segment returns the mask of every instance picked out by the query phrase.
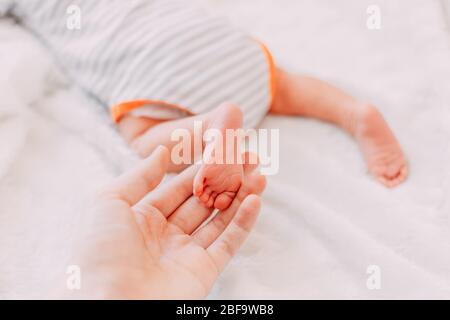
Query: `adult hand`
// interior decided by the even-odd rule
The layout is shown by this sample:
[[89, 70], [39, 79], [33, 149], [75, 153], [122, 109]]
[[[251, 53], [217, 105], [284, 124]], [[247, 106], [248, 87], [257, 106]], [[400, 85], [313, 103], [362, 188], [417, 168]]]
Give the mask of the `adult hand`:
[[166, 172], [169, 154], [166, 148], [160, 147], [137, 168], [119, 177], [99, 194], [83, 226], [83, 234], [71, 263], [80, 266], [81, 274], [81, 290], [66, 291], [67, 297], [82, 298], [193, 299], [205, 297], [228, 262], [235, 254], [246, 238], [253, 226], [260, 208], [260, 200], [258, 196], [265, 188], [265, 178], [258, 173], [253, 165], [244, 165], [245, 177], [242, 185], [231, 206], [205, 223], [211, 215], [211, 209], [205, 208], [192, 194], [193, 179], [199, 167], [192, 166], [156, 190], [152, 191], [160, 182]]

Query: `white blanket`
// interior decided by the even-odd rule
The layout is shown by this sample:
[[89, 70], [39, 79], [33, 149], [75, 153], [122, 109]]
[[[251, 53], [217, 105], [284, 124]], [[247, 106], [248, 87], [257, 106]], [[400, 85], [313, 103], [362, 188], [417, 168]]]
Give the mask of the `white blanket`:
[[[402, 186], [394, 190], [385, 189], [369, 177], [357, 147], [351, 138], [332, 126], [307, 119], [268, 116], [262, 128], [281, 128], [280, 173], [269, 178], [261, 216], [254, 231], [236, 259], [232, 261], [211, 294], [210, 298], [450, 298], [450, 39], [441, 4], [438, 0], [378, 1], [382, 17], [380, 30], [368, 30], [366, 9], [373, 2], [365, 0], [334, 1], [330, 0], [211, 0], [215, 11], [229, 15], [233, 21], [266, 42], [273, 52], [278, 64], [293, 71], [307, 73], [330, 81], [361, 97], [378, 105], [402, 143], [411, 165], [411, 176]], [[25, 298], [42, 297], [57, 270], [61, 270], [79, 215], [89, 194], [96, 188], [135, 163], [136, 159], [121, 140], [103, 109], [75, 88], [58, 72], [49, 55], [32, 37], [8, 20], [0, 22], [0, 298]], [[374, 289], [366, 282], [375, 279], [367, 272], [371, 265], [380, 271], [380, 289]]]

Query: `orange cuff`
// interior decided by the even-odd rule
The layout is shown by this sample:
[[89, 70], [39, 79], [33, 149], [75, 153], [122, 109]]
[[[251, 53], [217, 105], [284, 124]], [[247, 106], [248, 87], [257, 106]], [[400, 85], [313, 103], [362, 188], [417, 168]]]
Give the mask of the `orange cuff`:
[[161, 105], [170, 108], [187, 113], [189, 115], [193, 115], [193, 113], [187, 109], [183, 107], [163, 101], [153, 100], [147, 100], [134, 100], [118, 104], [112, 107], [111, 111], [111, 115], [114, 122], [118, 123], [123, 116], [128, 113], [135, 109], [148, 105], [153, 104]]

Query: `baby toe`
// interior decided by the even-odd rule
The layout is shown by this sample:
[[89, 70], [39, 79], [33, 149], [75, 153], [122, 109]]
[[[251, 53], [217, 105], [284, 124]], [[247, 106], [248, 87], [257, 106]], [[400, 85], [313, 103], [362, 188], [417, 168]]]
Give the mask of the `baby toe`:
[[204, 203], [207, 203], [211, 195], [212, 190], [208, 187], [206, 187], [203, 192], [199, 197], [200, 201]]
[[198, 172], [194, 179], [193, 186], [193, 194], [196, 196], [201, 196], [204, 191], [205, 187], [206, 178], [204, 176], [201, 171], [199, 172]]
[[399, 185], [401, 181], [400, 182], [398, 178], [396, 178], [394, 179], [388, 180], [387, 185], [388, 188], [393, 188]]
[[384, 174], [386, 177], [387, 178], [392, 180], [396, 178], [397, 178], [400, 173], [400, 168], [399, 170], [398, 166], [388, 166]]
[[215, 199], [213, 196], [210, 196], [208, 199], [207, 203], [206, 201], [206, 206], [209, 208], [213, 207]]
[[403, 179], [404, 180], [406, 179], [409, 173], [409, 170], [408, 165], [406, 162], [401, 169], [401, 176]]
[[231, 192], [226, 192], [219, 194], [216, 198], [214, 202], [214, 206], [216, 209], [223, 210], [227, 209], [231, 204], [235, 196], [235, 193]]
[[384, 185], [384, 186], [389, 187], [390, 183], [390, 181], [383, 176], [378, 176], [377, 178], [378, 182], [379, 182]]
[[398, 175], [396, 179], [397, 185], [405, 181], [408, 175], [408, 169], [407, 165], [404, 165], [400, 170]]

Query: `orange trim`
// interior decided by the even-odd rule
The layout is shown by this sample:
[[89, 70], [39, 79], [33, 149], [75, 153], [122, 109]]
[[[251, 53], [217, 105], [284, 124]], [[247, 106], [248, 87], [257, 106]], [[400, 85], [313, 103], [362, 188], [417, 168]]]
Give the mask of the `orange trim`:
[[275, 62], [273, 56], [265, 44], [260, 41], [256, 40], [260, 45], [262, 48], [267, 60], [269, 67], [270, 77], [269, 82], [271, 97], [271, 99], [269, 107], [271, 107], [274, 103], [277, 92], [276, 79], [276, 67]]
[[112, 107], [111, 111], [111, 115], [114, 122], [119, 122], [122, 117], [126, 114], [137, 108], [147, 105], [152, 104], [156, 104], [165, 106], [174, 109], [185, 112], [190, 115], [194, 115], [191, 111], [183, 107], [163, 101], [155, 100], [133, 100], [118, 104]]

